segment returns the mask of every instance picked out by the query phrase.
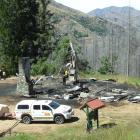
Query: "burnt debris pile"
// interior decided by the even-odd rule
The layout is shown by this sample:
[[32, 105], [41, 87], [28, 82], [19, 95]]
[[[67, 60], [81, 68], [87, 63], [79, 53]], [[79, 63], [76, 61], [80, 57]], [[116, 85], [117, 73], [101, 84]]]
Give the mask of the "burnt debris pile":
[[63, 85], [63, 84], [61, 80], [62, 79], [51, 77], [44, 79], [37, 82], [38, 83], [34, 85], [34, 90], [37, 97], [55, 99], [67, 100], [72, 100], [83, 101], [87, 99], [88, 98], [97, 98], [105, 102], [118, 102], [122, 100], [126, 100], [130, 102], [136, 103], [140, 103], [140, 95], [139, 90], [131, 86], [129, 86], [126, 84], [118, 84], [115, 80], [111, 79], [106, 80], [86, 79], [82, 79], [77, 82], [78, 83]]

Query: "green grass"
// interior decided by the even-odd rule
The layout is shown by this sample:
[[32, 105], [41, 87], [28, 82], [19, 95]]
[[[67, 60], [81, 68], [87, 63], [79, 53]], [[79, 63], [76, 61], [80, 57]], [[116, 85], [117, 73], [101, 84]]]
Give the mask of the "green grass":
[[31, 134], [27, 134], [21, 133], [19, 134], [18, 134], [11, 136], [6, 136], [0, 139], [1, 140], [37, 140], [38, 139], [35, 135]]
[[97, 129], [92, 131], [90, 134], [85, 131], [85, 129], [84, 125], [80, 125], [82, 124], [72, 127], [64, 127], [56, 130], [50, 133], [44, 134], [29, 134], [19, 134], [15, 136], [11, 136], [5, 137], [2, 139], [0, 140], [140, 140], [140, 135], [139, 131], [140, 129], [140, 125], [133, 123], [132, 124], [128, 124], [127, 126], [122, 125], [122, 126], [117, 125], [111, 128], [105, 129], [106, 128], [101, 128], [97, 130]]
[[80, 75], [80, 77], [85, 78], [93, 78], [93, 77], [101, 80], [102, 78], [102, 80], [105, 79], [113, 79], [117, 81], [119, 83], [124, 83], [130, 85], [132, 85], [136, 87], [140, 87], [140, 78], [136, 77], [130, 77], [123, 75], [116, 75], [118, 74], [110, 75], [103, 75], [97, 72], [87, 72], [85, 73], [81, 72]]

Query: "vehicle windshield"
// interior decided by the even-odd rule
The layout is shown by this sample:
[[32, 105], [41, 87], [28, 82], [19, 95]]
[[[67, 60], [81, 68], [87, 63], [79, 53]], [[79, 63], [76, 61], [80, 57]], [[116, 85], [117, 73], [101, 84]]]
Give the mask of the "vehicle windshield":
[[60, 105], [60, 104], [54, 101], [53, 101], [48, 105], [50, 106], [54, 109], [58, 108]]

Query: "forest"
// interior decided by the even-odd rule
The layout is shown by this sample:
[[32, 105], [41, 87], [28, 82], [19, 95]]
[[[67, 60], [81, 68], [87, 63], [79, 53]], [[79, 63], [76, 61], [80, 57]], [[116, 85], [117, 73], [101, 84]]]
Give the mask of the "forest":
[[30, 57], [31, 69], [31, 74], [35, 75], [42, 74], [49, 74], [57, 72], [58, 69], [66, 60], [68, 49], [69, 42], [69, 38], [66, 36], [58, 34], [59, 35], [55, 34], [56, 30], [55, 29], [55, 25], [57, 21], [54, 17], [54, 15], [48, 8], [49, 3], [50, 5], [50, 0], [47, 1], [45, 0], [38, 1], [34, 0], [27, 0], [23, 1], [15, 0], [2, 0], [0, 3], [0, 61], [0, 68], [2, 71], [6, 71], [7, 75], [15, 75], [18, 71], [18, 59], [21, 57]]

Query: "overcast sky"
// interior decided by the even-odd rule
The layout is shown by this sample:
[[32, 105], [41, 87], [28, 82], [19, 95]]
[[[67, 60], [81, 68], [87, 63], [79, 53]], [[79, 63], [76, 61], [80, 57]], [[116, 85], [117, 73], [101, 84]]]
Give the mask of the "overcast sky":
[[135, 8], [139, 10], [140, 10], [140, 0], [54, 0], [56, 1], [63, 4], [67, 6], [81, 11], [86, 13], [97, 8], [102, 8], [112, 6], [116, 6], [120, 7], [125, 6], [129, 6], [129, 2], [130, 4], [130, 6]]

